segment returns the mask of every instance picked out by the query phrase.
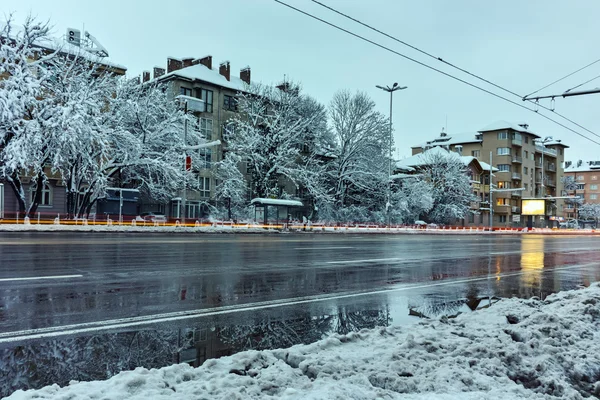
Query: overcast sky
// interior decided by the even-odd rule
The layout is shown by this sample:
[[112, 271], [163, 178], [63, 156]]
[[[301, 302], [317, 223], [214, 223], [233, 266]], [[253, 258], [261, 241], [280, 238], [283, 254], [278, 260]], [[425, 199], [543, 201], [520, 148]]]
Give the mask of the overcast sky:
[[[99, 2], [55, 0], [19, 0], [3, 5], [4, 12], [13, 11], [18, 22], [30, 13], [51, 21], [56, 36], [64, 35], [67, 27], [85, 28], [108, 49], [112, 61], [126, 66], [132, 77], [156, 65], [164, 66], [168, 58], [213, 56], [213, 66], [224, 60], [231, 61], [233, 75], [248, 64], [252, 69], [252, 81], [278, 83], [285, 77], [300, 82], [307, 93], [327, 105], [337, 89], [364, 90], [376, 101], [379, 110], [387, 116], [389, 112], [389, 95], [374, 86], [397, 83], [409, 88], [395, 93], [393, 115], [397, 153], [401, 157], [410, 155], [410, 147], [438, 136], [445, 124], [449, 134], [476, 131], [497, 120], [529, 123], [531, 130], [543, 136], [552, 136], [570, 146], [566, 159], [600, 160], [600, 145], [591, 142], [533, 113], [437, 73], [300, 14], [271, 0], [172, 0], [167, 2], [110, 0]], [[599, 58], [600, 2], [592, 0], [505, 0], [500, 2], [427, 0], [415, 1], [385, 0], [321, 0], [326, 4], [521, 95], [527, 94]], [[283, 0], [288, 3], [424, 62], [510, 98], [520, 104], [527, 105], [516, 97], [493, 88], [341, 17], [308, 0]], [[572, 125], [555, 115], [547, 114], [600, 143], [600, 120], [598, 110], [599, 94], [556, 100], [556, 110], [594, 133]], [[599, 63], [539, 93], [557, 94], [600, 74]], [[599, 79], [580, 88], [600, 87]]]

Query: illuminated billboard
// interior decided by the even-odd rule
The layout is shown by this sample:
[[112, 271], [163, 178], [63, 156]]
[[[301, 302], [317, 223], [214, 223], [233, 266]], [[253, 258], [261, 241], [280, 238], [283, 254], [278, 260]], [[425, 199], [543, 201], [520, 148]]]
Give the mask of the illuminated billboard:
[[522, 199], [522, 215], [545, 215], [545, 199]]

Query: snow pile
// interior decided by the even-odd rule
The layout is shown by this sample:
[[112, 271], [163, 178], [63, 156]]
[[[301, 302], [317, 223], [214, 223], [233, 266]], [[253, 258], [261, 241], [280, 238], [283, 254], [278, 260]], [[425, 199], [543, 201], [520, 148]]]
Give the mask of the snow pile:
[[600, 287], [596, 284], [587, 289], [563, 292], [550, 296], [545, 300], [505, 299], [487, 309], [451, 318], [423, 321], [409, 327], [382, 328], [343, 335], [335, 335], [313, 344], [272, 351], [247, 351], [228, 357], [206, 361], [201, 367], [194, 369], [186, 365], [176, 365], [156, 370], [139, 369], [121, 373], [104, 382], [72, 383], [67, 387], [49, 386], [39, 390], [13, 393], [8, 399], [229, 399], [453, 399], [575, 399], [600, 395]]

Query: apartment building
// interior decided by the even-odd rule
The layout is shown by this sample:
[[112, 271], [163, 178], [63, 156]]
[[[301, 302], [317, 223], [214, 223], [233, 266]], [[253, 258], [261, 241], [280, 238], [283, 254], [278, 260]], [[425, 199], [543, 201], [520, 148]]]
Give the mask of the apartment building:
[[[589, 203], [596, 204], [600, 203], [600, 161], [592, 161], [584, 162], [580, 160], [574, 163], [567, 161], [565, 165], [564, 173], [565, 177], [573, 177], [573, 185], [564, 189], [567, 196], [579, 196], [583, 201], [583, 203]], [[563, 211], [564, 219], [578, 218], [577, 207], [577, 203], [570, 201], [567, 198]]]
[[[77, 58], [87, 60], [101, 71], [106, 71], [119, 76], [125, 75], [127, 67], [109, 60], [107, 51], [92, 34], [85, 31], [83, 35], [78, 29], [68, 28], [64, 37], [49, 37], [38, 40], [34, 44], [35, 52], [35, 59], [29, 60], [33, 62], [40, 58], [56, 52], [62, 56], [73, 59]], [[44, 172], [48, 180], [42, 189], [41, 201], [37, 209], [38, 215], [42, 218], [54, 218], [65, 214], [67, 209], [67, 196], [60, 174], [52, 171], [50, 167], [45, 167]], [[13, 218], [19, 215], [19, 203], [17, 195], [8, 180], [0, 179], [0, 218]], [[28, 171], [22, 171], [19, 177], [25, 196], [26, 208], [32, 202], [34, 193], [33, 188], [32, 178]]]
[[[412, 154], [418, 154], [430, 148], [438, 146], [463, 155], [472, 156], [493, 166], [499, 170], [493, 174], [492, 193], [493, 225], [497, 227], [514, 227], [535, 226], [539, 227], [554, 226], [556, 217], [563, 215], [564, 199], [560, 198], [563, 193], [563, 173], [564, 151], [568, 146], [549, 137], [544, 137], [530, 130], [526, 123], [512, 123], [504, 121], [498, 121], [476, 132], [470, 132], [453, 135], [443, 132], [438, 137], [424, 143], [412, 147]], [[544, 215], [536, 216], [522, 215], [522, 199], [545, 198]], [[489, 197], [489, 187], [488, 189], [485, 197]]]
[[[212, 56], [208, 55], [200, 58], [167, 58], [166, 67], [154, 67], [151, 75], [150, 71], [143, 71], [142, 76], [142, 82], [148, 82], [154, 80], [168, 85], [173, 98], [182, 95], [199, 99], [200, 108], [194, 107], [194, 113], [197, 119], [195, 127], [210, 141], [223, 140], [223, 131], [227, 125], [227, 121], [233, 117], [237, 111], [236, 95], [240, 92], [247, 91], [251, 81], [251, 71], [250, 67], [241, 68], [238, 76], [231, 75], [231, 65], [229, 61], [222, 62], [214, 70]], [[194, 191], [188, 190], [186, 194], [186, 218], [200, 218], [206, 215], [208, 211], [207, 204], [214, 196], [215, 191], [214, 164], [223, 158], [223, 146], [215, 146], [199, 151], [199, 157], [195, 156], [188, 161], [198, 177], [200, 190]], [[173, 218], [181, 218], [183, 214], [182, 206], [183, 202], [181, 194], [172, 199], [169, 205], [159, 204], [142, 204], [142, 211], [160, 211]]]

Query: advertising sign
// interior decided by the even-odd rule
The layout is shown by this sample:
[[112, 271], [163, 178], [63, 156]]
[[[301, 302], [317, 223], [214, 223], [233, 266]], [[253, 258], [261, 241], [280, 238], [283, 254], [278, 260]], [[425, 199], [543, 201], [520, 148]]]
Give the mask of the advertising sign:
[[522, 199], [522, 215], [545, 215], [545, 199]]

